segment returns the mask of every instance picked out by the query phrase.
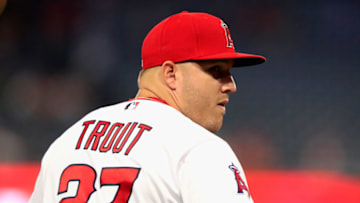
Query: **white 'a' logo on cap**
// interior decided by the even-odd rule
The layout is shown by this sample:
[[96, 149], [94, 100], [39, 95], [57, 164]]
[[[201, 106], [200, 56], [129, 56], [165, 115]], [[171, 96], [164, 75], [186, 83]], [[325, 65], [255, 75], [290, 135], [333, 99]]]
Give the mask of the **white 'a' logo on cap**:
[[221, 20], [220, 19], [221, 23], [221, 27], [224, 29], [225, 33], [225, 37], [227, 42], [226, 47], [233, 48], [234, 48], [234, 44], [232, 39], [231, 36], [229, 29], [229, 28], [226, 23], [225, 23]]

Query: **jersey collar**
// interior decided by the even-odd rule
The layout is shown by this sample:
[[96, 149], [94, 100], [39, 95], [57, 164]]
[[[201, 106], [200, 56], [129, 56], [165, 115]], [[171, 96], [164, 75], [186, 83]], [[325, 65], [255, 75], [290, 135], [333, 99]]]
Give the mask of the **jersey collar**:
[[145, 100], [159, 102], [164, 104], [169, 105], [166, 101], [159, 98], [151, 97], [140, 97], [138, 98], [131, 99], [128, 101], [139, 100]]

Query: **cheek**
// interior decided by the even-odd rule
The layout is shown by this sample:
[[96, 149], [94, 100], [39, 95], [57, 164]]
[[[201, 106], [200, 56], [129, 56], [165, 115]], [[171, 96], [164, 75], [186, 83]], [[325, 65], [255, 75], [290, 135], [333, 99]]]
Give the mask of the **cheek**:
[[183, 114], [206, 129], [214, 133], [218, 131], [221, 127], [222, 123], [222, 117], [217, 110], [214, 104], [214, 100], [215, 96], [211, 92], [209, 88], [205, 89], [198, 89], [198, 86], [191, 85], [186, 88], [183, 88], [184, 103], [183, 108]]
[[217, 86], [210, 82], [206, 82], [206, 80], [202, 80], [204, 81], [199, 83], [197, 79], [195, 82], [188, 81], [184, 83], [183, 90], [183, 95], [187, 95], [184, 99], [188, 105], [187, 104], [187, 108], [192, 110], [192, 111], [202, 117], [200, 118], [202, 119], [209, 118], [210, 115], [212, 115], [212, 109], [214, 109], [216, 103], [216, 99], [218, 95], [219, 90]]
[[211, 92], [215, 90], [213, 90], [212, 87], [199, 83], [187, 83], [184, 87], [184, 94], [188, 98], [185, 98], [190, 105], [197, 108], [197, 111], [201, 111], [205, 109], [210, 107], [209, 104], [211, 103], [211, 99], [214, 99], [215, 94]]
[[194, 83], [190, 81], [186, 81], [188, 82], [185, 82], [182, 88], [182, 93], [181, 91], [183, 106], [182, 104], [184, 114], [196, 122], [200, 122], [199, 121], [204, 118], [204, 112], [207, 112], [208, 100], [207, 96], [203, 91], [201, 87], [198, 83]]

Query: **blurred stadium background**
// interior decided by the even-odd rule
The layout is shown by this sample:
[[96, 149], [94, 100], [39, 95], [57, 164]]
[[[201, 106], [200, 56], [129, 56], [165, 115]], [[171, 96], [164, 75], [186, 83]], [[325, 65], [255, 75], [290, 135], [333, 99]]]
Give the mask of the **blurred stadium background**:
[[[63, 131], [88, 112], [96, 108], [132, 98], [137, 90], [136, 81], [141, 59], [140, 55], [141, 43], [146, 34], [157, 22], [170, 15], [184, 10], [208, 12], [220, 17], [229, 25], [237, 51], [261, 54], [269, 58], [266, 63], [257, 67], [237, 69], [233, 72], [239, 91], [232, 95], [223, 127], [219, 134], [230, 143], [248, 173], [249, 183], [259, 202], [323, 202], [313, 196], [305, 198], [304, 193], [330, 198], [325, 202], [340, 202], [332, 196], [337, 193], [343, 202], [360, 202], [360, 160], [360, 2], [356, 0], [304, 0], [224, 0], [175, 1], [117, 0], [91, 1], [79, 0], [40, 0], [36, 1], [12, 0], [7, 3], [0, 20], [0, 202], [26, 202], [35, 180], [41, 158], [49, 146]], [[283, 189], [296, 184], [305, 186], [293, 189], [301, 194], [286, 193]], [[286, 201], [286, 194], [297, 195], [296, 201]], [[24, 188], [26, 180], [28, 185], [22, 192], [19, 188]], [[339, 183], [332, 186], [327, 181]]]

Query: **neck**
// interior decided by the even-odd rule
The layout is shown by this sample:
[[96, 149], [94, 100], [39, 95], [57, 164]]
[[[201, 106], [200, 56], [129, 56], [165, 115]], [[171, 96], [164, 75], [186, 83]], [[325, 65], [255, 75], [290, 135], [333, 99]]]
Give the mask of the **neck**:
[[156, 92], [151, 89], [145, 88], [140, 88], [137, 93], [135, 97], [135, 98], [150, 97], [157, 98], [163, 100], [170, 106], [174, 108], [180, 112], [182, 112], [179, 107], [179, 106], [176, 101], [176, 100], [171, 94], [167, 94], [164, 92]]

